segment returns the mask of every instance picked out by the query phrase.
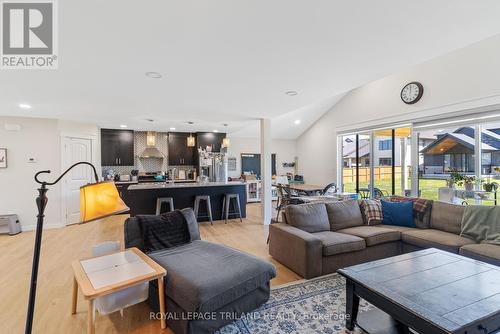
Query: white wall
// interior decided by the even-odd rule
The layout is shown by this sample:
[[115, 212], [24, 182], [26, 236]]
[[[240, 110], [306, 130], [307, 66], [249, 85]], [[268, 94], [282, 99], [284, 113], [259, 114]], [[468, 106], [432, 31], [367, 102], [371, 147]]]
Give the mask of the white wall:
[[[61, 173], [61, 134], [67, 134], [98, 135], [98, 129], [95, 125], [61, 121], [50, 119], [11, 117], [1, 117], [0, 118], [0, 147], [8, 149], [8, 167], [0, 170], [0, 214], [18, 214], [23, 230], [34, 229], [36, 222], [37, 208], [35, 202], [39, 185], [34, 180], [35, 173], [41, 170], [51, 170], [51, 174], [47, 176], [46, 180], [51, 181]], [[60, 227], [62, 222], [61, 211], [61, 184], [50, 187], [47, 195], [49, 200], [46, 208], [45, 227]], [[5, 124], [16, 124], [21, 127], [21, 131], [6, 131]], [[32, 163], [27, 162], [29, 158], [35, 158], [36, 162]]]
[[[228, 155], [237, 159], [237, 170], [234, 172], [229, 172], [229, 177], [239, 177], [241, 174], [241, 153], [260, 153], [260, 138], [229, 137], [231, 143], [228, 149]], [[288, 172], [293, 172], [294, 168], [282, 168], [282, 162], [292, 162], [296, 156], [296, 140], [278, 139], [273, 139], [271, 145], [271, 152], [276, 154], [276, 165], [278, 175], [286, 174]]]
[[[377, 126], [435, 116], [442, 117], [473, 108], [500, 105], [500, 35], [499, 35], [408, 69], [398, 73], [370, 83], [349, 92], [320, 119], [297, 139], [297, 152], [299, 159], [299, 173], [304, 175], [308, 183], [325, 184], [336, 178], [337, 172], [336, 164], [337, 148], [336, 136], [339, 131], [352, 130], [359, 128]], [[412, 81], [420, 81], [424, 87], [424, 94], [421, 100], [413, 105], [405, 105], [400, 98], [400, 91], [405, 84]]]

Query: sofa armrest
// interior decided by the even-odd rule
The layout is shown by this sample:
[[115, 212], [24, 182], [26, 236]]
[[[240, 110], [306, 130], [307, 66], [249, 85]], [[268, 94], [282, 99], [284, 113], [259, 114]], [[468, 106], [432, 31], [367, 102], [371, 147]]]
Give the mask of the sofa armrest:
[[288, 267], [298, 274], [306, 278], [310, 278], [320, 276], [322, 272], [322, 245], [321, 240], [312, 234], [286, 224], [280, 223], [269, 225], [269, 252], [271, 256], [284, 265]]
[[185, 219], [188, 226], [188, 230], [191, 238], [191, 241], [197, 240], [201, 240], [200, 235], [199, 229], [199, 225], [197, 221], [197, 219], [192, 208], [187, 208], [180, 210], [183, 215]]

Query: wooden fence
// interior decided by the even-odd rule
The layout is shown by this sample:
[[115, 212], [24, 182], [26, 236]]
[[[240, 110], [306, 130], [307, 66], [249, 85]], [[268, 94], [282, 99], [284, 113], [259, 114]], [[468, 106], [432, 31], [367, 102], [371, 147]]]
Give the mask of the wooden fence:
[[[374, 167], [374, 177], [375, 181], [386, 180], [391, 180], [392, 176], [392, 167], [388, 166], [383, 166], [381, 167]], [[343, 182], [344, 184], [356, 182], [356, 167], [347, 168], [343, 167]], [[360, 182], [370, 182], [370, 167], [359, 167], [359, 178]], [[395, 166], [395, 178], [401, 178], [402, 166]], [[410, 167], [408, 167], [407, 175], [410, 175]]]

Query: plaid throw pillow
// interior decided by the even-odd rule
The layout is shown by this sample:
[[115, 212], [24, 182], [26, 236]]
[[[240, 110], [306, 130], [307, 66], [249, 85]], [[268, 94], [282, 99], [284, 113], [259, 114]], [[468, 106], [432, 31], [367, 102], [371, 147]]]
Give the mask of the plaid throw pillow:
[[370, 199], [365, 199], [363, 200], [362, 200], [360, 205], [367, 225], [374, 225], [380, 223], [383, 219], [381, 202], [377, 199], [372, 200]]

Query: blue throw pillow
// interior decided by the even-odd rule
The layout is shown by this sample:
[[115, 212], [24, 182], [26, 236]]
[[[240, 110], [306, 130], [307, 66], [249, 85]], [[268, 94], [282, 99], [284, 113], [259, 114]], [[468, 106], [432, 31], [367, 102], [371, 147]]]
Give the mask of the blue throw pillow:
[[382, 208], [382, 213], [383, 217], [382, 224], [391, 225], [410, 227], [416, 227], [413, 217], [413, 202], [390, 202], [381, 200]]

